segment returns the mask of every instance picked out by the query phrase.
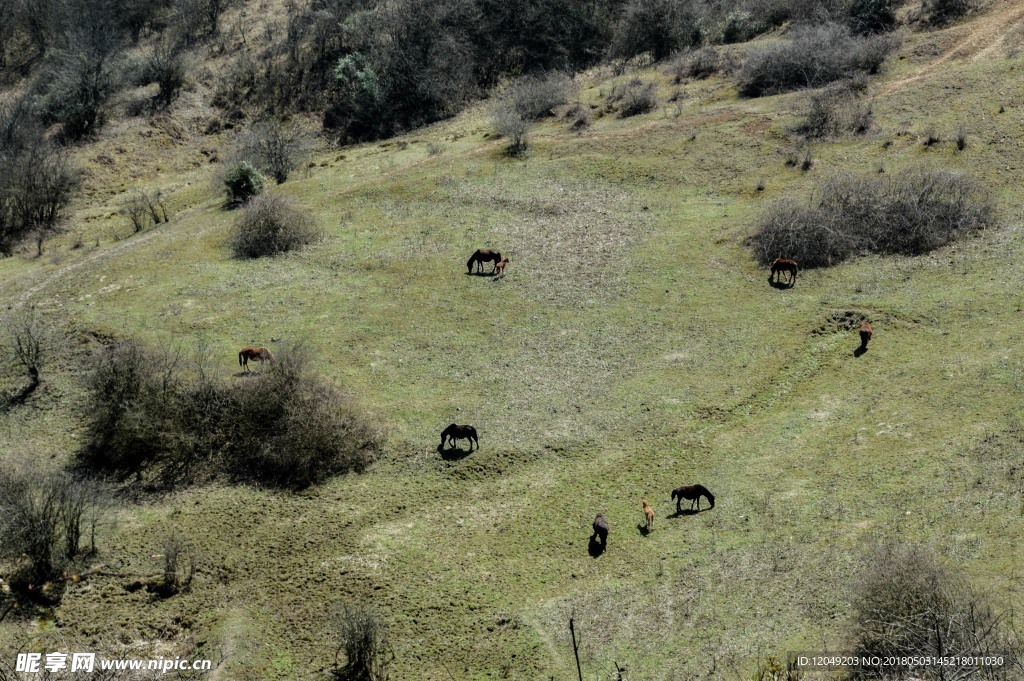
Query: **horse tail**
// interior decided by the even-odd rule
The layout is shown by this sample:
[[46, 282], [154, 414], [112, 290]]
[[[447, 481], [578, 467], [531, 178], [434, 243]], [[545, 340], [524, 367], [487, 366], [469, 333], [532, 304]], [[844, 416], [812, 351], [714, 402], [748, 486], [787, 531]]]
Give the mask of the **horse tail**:
[[678, 489], [674, 489], [671, 494], [671, 499], [674, 500], [679, 496], [679, 491]]
[[238, 354], [238, 358], [239, 366], [243, 366], [243, 357], [244, 351], [240, 351]]

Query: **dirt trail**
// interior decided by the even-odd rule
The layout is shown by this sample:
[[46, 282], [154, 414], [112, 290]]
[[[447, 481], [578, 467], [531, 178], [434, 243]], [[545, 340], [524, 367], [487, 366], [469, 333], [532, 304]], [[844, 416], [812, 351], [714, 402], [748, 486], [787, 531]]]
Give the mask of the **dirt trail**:
[[1016, 0], [1004, 0], [993, 4], [980, 16], [960, 28], [966, 32], [953, 46], [933, 61], [917, 69], [912, 73], [883, 87], [877, 94], [884, 95], [896, 92], [929, 75], [950, 60], [971, 58], [973, 62], [986, 58], [1001, 45], [1006, 36], [1020, 23], [1024, 20], [1024, 4]]

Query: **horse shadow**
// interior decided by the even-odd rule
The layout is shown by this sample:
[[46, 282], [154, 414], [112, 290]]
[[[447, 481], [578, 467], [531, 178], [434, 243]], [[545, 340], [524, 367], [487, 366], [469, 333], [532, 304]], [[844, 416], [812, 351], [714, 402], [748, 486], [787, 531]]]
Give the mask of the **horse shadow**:
[[645, 523], [638, 523], [637, 528], [641, 535], [645, 537], [651, 533], [652, 529], [647, 527]]
[[780, 276], [777, 281], [773, 274], [773, 276], [769, 276], [768, 281], [770, 285], [774, 288], [781, 290], [792, 288], [796, 282], [794, 280], [784, 281], [783, 282]]
[[457, 461], [465, 458], [471, 454], [472, 450], [464, 450], [456, 446], [445, 449], [442, 445], [438, 444], [437, 450], [445, 461]]
[[708, 509], [704, 509], [700, 510], [694, 509], [680, 509], [675, 512], [665, 517], [668, 519], [673, 519], [685, 516], [691, 516], [696, 515], [704, 510], [710, 510]]
[[489, 272], [485, 271], [475, 271], [473, 272], [467, 272], [467, 276], [486, 277], [493, 277], [495, 274], [494, 270]]
[[603, 554], [607, 547], [599, 541], [596, 535], [592, 535], [589, 540], [588, 551], [589, 555], [593, 558], [597, 558]]
[[867, 347], [862, 346], [853, 351], [853, 356], [858, 358], [864, 355], [867, 351]]

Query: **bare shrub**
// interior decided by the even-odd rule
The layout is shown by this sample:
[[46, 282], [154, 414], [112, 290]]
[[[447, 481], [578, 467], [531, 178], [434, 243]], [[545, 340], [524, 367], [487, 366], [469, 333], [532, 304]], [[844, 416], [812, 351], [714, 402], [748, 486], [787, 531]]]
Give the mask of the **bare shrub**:
[[609, 106], [617, 107], [619, 117], [624, 118], [647, 113], [654, 110], [657, 106], [657, 100], [654, 83], [645, 83], [637, 77], [626, 82], [614, 86], [608, 98]]
[[968, 143], [968, 132], [967, 127], [961, 124], [957, 129], [956, 138], [956, 150], [959, 152], [966, 150]]
[[37, 250], [41, 255], [44, 239], [59, 231], [63, 213], [79, 185], [79, 174], [66, 153], [46, 138], [41, 125], [34, 115], [28, 100], [23, 98], [0, 104], [0, 168], [4, 169], [0, 176], [0, 254], [11, 255], [18, 244], [29, 238], [36, 240]]
[[147, 192], [140, 190], [135, 190], [121, 206], [121, 214], [127, 217], [132, 227], [133, 233], [138, 233], [151, 226], [168, 221], [168, 215], [162, 191]]
[[104, 491], [97, 484], [75, 479], [63, 472], [46, 472], [33, 465], [17, 468], [7, 465], [0, 468], [0, 557], [12, 562], [13, 572], [7, 576], [12, 588], [23, 594], [53, 602], [60, 599], [61, 584], [51, 584], [80, 554], [83, 529], [95, 528], [104, 505], [101, 500]]
[[22, 309], [10, 312], [4, 319], [1, 326], [4, 336], [5, 353], [15, 365], [25, 371], [28, 375], [32, 389], [39, 385], [42, 369], [50, 361], [58, 343], [58, 335], [54, 327], [33, 308]]
[[708, 46], [691, 52], [685, 52], [677, 56], [673, 61], [670, 67], [670, 71], [674, 76], [674, 81], [677, 85], [687, 78], [699, 80], [707, 78], [722, 71], [725, 65], [725, 59], [721, 52], [714, 47]]
[[856, 91], [848, 85], [833, 85], [810, 95], [808, 99], [808, 109], [804, 119], [796, 130], [811, 138], [819, 138], [837, 136], [847, 132], [864, 133], [870, 129], [873, 122], [873, 114], [871, 105], [860, 100]]
[[255, 197], [244, 205], [236, 220], [230, 246], [237, 258], [253, 258], [278, 255], [318, 241], [322, 236], [322, 232], [314, 217], [287, 197], [277, 194], [263, 194]]
[[[988, 600], [952, 571], [940, 564], [934, 555], [920, 546], [892, 543], [884, 543], [872, 548], [866, 556], [864, 572], [853, 598], [853, 638], [856, 656], [936, 657], [1000, 655], [1008, 657], [1006, 667], [998, 668], [955, 668], [958, 679], [1016, 679], [1021, 659], [1021, 642], [1012, 630], [1011, 613], [997, 610]], [[853, 668], [851, 679], [879, 678], [884, 673], [881, 667]], [[908, 675], [923, 674], [922, 678], [943, 678], [936, 668], [907, 669]]]
[[551, 114], [553, 108], [565, 102], [572, 92], [574, 85], [570, 77], [561, 72], [553, 72], [540, 76], [526, 76], [506, 84], [498, 93], [492, 113], [493, 120], [496, 132], [510, 141], [507, 151], [511, 156], [519, 156], [525, 153], [528, 147], [527, 132], [531, 124], [541, 118]]
[[239, 160], [247, 160], [264, 173], [274, 178], [278, 184], [285, 182], [291, 173], [306, 164], [312, 151], [312, 141], [304, 132], [295, 127], [287, 127], [278, 120], [270, 119], [256, 123], [240, 136], [234, 154]]
[[241, 381], [226, 383], [211, 372], [209, 358], [201, 356], [189, 367], [175, 351], [153, 352], [133, 342], [121, 342], [108, 347], [95, 358], [89, 385], [87, 445], [80, 454], [80, 461], [91, 469], [120, 476], [150, 474], [155, 481], [168, 484], [193, 481], [197, 475], [218, 476], [281, 487], [303, 488], [340, 473], [365, 470], [379, 451], [381, 436], [351, 400], [308, 370], [308, 356], [301, 348], [280, 350], [268, 369]]
[[699, 12], [695, 2], [668, 0], [630, 0], [623, 7], [613, 30], [607, 53], [613, 59], [629, 60], [647, 52], [656, 62], [681, 49], [700, 45], [704, 38]]
[[195, 571], [195, 560], [193, 550], [187, 542], [176, 530], [165, 535], [161, 544], [161, 554], [163, 565], [163, 572], [162, 581], [157, 588], [157, 592], [165, 598], [186, 591], [190, 588]]
[[247, 415], [237, 425], [229, 453], [229, 465], [235, 476], [284, 487], [303, 488], [334, 475], [350, 471], [361, 472], [373, 459], [380, 446], [380, 435], [349, 399], [309, 371], [309, 353], [300, 346], [278, 353], [269, 370], [261, 373], [256, 379], [239, 385], [234, 392], [240, 413]]
[[740, 93], [745, 96], [754, 97], [775, 94], [795, 89], [820, 87], [840, 80], [852, 78], [860, 74], [875, 74], [886, 58], [898, 46], [898, 41], [891, 36], [860, 37], [852, 35], [847, 27], [837, 24], [827, 24], [822, 26], [797, 28], [791, 40], [752, 49], [742, 67], [739, 77]]
[[155, 106], [162, 108], [166, 108], [170, 106], [186, 82], [186, 76], [188, 69], [183, 51], [170, 40], [164, 39], [155, 43], [142, 62], [140, 73], [141, 84], [156, 83], [158, 87], [158, 92], [154, 99]]
[[345, 603], [340, 606], [332, 617], [332, 622], [337, 633], [338, 645], [336, 650], [333, 677], [339, 681], [387, 681], [389, 677], [389, 669], [395, 657], [388, 638], [388, 629], [385, 623], [371, 611], [360, 605]]
[[590, 107], [579, 102], [575, 102], [565, 113], [565, 117], [570, 123], [570, 129], [578, 132], [588, 127], [592, 124], [592, 115]]
[[921, 17], [924, 22], [933, 26], [942, 26], [961, 18], [977, 7], [977, 0], [924, 0]]
[[995, 211], [991, 196], [973, 180], [951, 172], [912, 169], [892, 176], [866, 176], [840, 175], [829, 179], [819, 191], [817, 200], [808, 208], [788, 199], [774, 204], [766, 210], [748, 244], [762, 263], [767, 263], [777, 257], [793, 258], [804, 268], [832, 266], [860, 252], [911, 255], [926, 253], [993, 223]]

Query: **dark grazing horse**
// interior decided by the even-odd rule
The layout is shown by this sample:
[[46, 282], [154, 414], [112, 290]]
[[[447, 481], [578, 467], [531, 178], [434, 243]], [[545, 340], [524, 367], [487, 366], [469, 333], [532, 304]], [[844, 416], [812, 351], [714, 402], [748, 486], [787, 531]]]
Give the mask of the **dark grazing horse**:
[[264, 347], [244, 347], [239, 352], [239, 364], [245, 371], [249, 371], [248, 361], [273, 361], [274, 357], [269, 349]]
[[677, 513], [682, 513], [680, 505], [682, 499], [691, 500], [691, 511], [695, 502], [698, 513], [700, 509], [700, 497], [704, 495], [710, 503], [710, 508], [714, 508], [715, 502], [715, 497], [710, 491], [700, 484], [685, 486], [673, 490], [671, 495], [677, 504]]
[[793, 286], [797, 277], [798, 269], [796, 261], [788, 259], [777, 258], [771, 264], [771, 278], [781, 283], [781, 273], [784, 272], [788, 273], [790, 286]]
[[609, 526], [602, 514], [598, 514], [593, 523], [593, 527], [594, 533], [591, 537], [591, 539], [599, 538], [602, 549], [607, 549], [607, 539], [609, 528]]
[[479, 445], [477, 433], [474, 427], [469, 425], [458, 425], [453, 423], [446, 427], [441, 434], [441, 443], [438, 450], [443, 449], [450, 438], [453, 447], [457, 445], [457, 440], [466, 439], [470, 441], [470, 451], [473, 451], [473, 446], [476, 442], [476, 448], [479, 449]]
[[866, 351], [868, 343], [871, 339], [873, 335], [873, 329], [871, 325], [868, 321], [864, 321], [860, 328], [859, 333], [861, 341], [860, 349]]
[[[476, 264], [478, 273], [483, 271], [483, 263], [489, 262], [493, 262], [496, 268], [498, 263], [503, 259], [499, 251], [487, 249], [479, 249], [473, 253], [467, 263], [468, 273], [472, 275], [474, 264]], [[492, 268], [492, 275], [494, 272], [494, 268]]]

